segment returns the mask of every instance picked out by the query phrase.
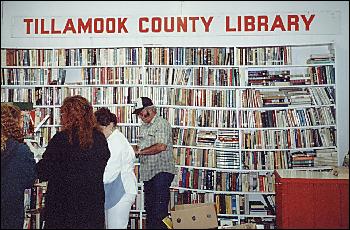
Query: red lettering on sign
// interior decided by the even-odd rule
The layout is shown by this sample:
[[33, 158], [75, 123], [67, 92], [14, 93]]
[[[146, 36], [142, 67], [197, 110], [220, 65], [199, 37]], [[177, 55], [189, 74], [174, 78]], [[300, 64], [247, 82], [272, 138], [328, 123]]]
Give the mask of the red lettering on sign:
[[95, 18], [94, 21], [94, 33], [103, 33], [104, 29], [104, 22], [103, 18]]
[[49, 30], [45, 30], [45, 25], [44, 27], [45, 20], [43, 19], [41, 19], [41, 34], [49, 34]]
[[167, 17], [165, 17], [164, 22], [164, 31], [167, 32], [174, 32], [174, 17], [170, 17], [170, 24], [169, 22], [169, 18]]
[[61, 30], [55, 30], [55, 20], [53, 17], [51, 20], [51, 34], [61, 34]]
[[149, 19], [146, 17], [143, 17], [139, 18], [139, 32], [144, 33], [148, 32], [149, 30], [149, 28], [143, 28], [143, 22], [149, 22]]
[[125, 25], [125, 24], [127, 20], [127, 18], [122, 18], [124, 19], [118, 18], [118, 33], [121, 33], [122, 29], [125, 33], [128, 33], [128, 31]]
[[246, 32], [247, 31], [254, 31], [255, 29], [255, 17], [253, 16], [244, 16], [245, 24], [244, 28]]
[[76, 28], [75, 30], [74, 24], [72, 20], [73, 19], [68, 19], [66, 23], [65, 27], [62, 33], [65, 34], [68, 32], [66, 31], [71, 31], [72, 33], [76, 33]]
[[301, 15], [302, 20], [303, 19], [305, 26], [305, 30], [308, 31], [310, 30], [310, 27], [311, 23], [315, 17], [315, 14], [313, 14], [313, 16], [312, 14], [308, 20], [305, 16], [306, 15]]
[[279, 28], [283, 31], [285, 31], [286, 30], [283, 23], [282, 18], [281, 19], [280, 15], [276, 15], [275, 19], [271, 28], [271, 31], [273, 31], [277, 28]]
[[34, 22], [33, 21], [33, 19], [23, 19], [23, 20], [26, 24], [26, 34], [30, 34], [30, 23]]
[[92, 20], [90, 17], [85, 23], [84, 25], [84, 23], [82, 19], [83, 18], [78, 18], [78, 33], [81, 33], [83, 30], [86, 34], [86, 32], [88, 33], [92, 33]]
[[258, 24], [257, 28], [258, 26], [258, 31], [262, 31], [262, 27], [264, 27], [264, 31], [268, 31], [268, 16], [264, 16], [266, 15], [262, 16], [258, 16]]
[[181, 32], [182, 29], [183, 32], [187, 32], [187, 19], [186, 17], [182, 19], [181, 17], [177, 17], [177, 32]]

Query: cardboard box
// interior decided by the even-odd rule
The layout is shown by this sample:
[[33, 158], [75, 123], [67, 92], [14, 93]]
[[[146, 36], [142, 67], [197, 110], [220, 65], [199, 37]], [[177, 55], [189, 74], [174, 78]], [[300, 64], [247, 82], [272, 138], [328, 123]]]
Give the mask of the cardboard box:
[[218, 228], [218, 223], [216, 211], [215, 207], [215, 203], [200, 203], [196, 204], [175, 205], [175, 211], [171, 211], [171, 215], [172, 223], [174, 229], [211, 229]]

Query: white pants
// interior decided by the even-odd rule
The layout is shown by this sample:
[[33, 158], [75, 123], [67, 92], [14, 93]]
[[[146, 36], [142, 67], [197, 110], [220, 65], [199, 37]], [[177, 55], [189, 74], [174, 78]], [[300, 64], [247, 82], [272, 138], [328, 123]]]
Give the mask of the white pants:
[[136, 196], [136, 194], [131, 194], [125, 193], [124, 195], [118, 203], [113, 207], [111, 209], [105, 210], [105, 219], [106, 229], [126, 229], [128, 224], [129, 219], [129, 215], [131, 207], [135, 200]]

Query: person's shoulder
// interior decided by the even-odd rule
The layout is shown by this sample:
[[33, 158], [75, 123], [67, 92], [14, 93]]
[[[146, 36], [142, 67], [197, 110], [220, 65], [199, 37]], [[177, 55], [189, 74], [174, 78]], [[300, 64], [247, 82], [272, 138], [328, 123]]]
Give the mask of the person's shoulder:
[[53, 135], [52, 139], [57, 139], [68, 138], [68, 134], [64, 131], [59, 131], [57, 132], [56, 132], [54, 136]]
[[30, 149], [28, 145], [24, 143], [20, 143], [18, 142], [17, 152], [21, 155], [24, 156], [28, 158], [34, 159], [34, 154]]
[[58, 144], [65, 143], [67, 140], [68, 142], [68, 134], [64, 131], [60, 131], [56, 132], [54, 136], [53, 136], [50, 141], [51, 145], [53, 143], [60, 143]]
[[106, 137], [105, 136], [100, 130], [96, 129], [94, 129], [93, 132], [93, 137], [94, 141], [98, 141], [96, 142], [101, 143], [103, 142], [107, 143]]
[[171, 125], [168, 120], [167, 120], [161, 116], [158, 115], [157, 117], [158, 123], [163, 124], [161, 125], [171, 126]]
[[109, 143], [120, 143], [122, 139], [123, 140], [125, 138], [124, 134], [117, 129], [112, 132], [112, 133], [107, 139]]

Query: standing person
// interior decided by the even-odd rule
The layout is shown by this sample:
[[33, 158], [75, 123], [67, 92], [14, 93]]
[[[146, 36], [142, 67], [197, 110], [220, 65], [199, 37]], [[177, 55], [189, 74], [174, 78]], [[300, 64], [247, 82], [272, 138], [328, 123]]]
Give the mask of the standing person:
[[76, 229], [89, 228], [99, 229], [104, 228], [104, 202], [105, 198], [103, 180], [103, 173], [110, 155], [107, 142], [102, 132], [96, 129], [96, 121], [92, 107], [84, 97], [78, 95], [65, 98], [60, 110], [61, 114], [61, 121], [62, 129], [50, 140], [41, 160], [37, 164], [38, 178], [44, 181], [48, 181], [47, 194], [45, 202], [45, 228], [55, 228], [57, 229], [70, 228]]
[[140, 128], [140, 140], [138, 146], [139, 150], [135, 153], [139, 155], [140, 161], [140, 180], [144, 181], [145, 203], [145, 209], [147, 214], [146, 225], [148, 229], [167, 229], [166, 225], [161, 220], [168, 215], [168, 206], [170, 198], [170, 186], [176, 172], [175, 167], [175, 163], [172, 151], [172, 128], [168, 121], [158, 115], [151, 99], [147, 97], [142, 97], [137, 99], [134, 113], [142, 120], [142, 124]]
[[111, 113], [108, 108], [101, 108], [94, 113], [98, 124], [101, 130], [107, 139], [108, 144], [111, 154], [111, 156], [107, 163], [104, 174], [105, 192], [106, 199], [105, 202], [105, 215], [106, 229], [126, 229], [128, 224], [130, 209], [135, 200], [137, 192], [137, 180], [134, 171], [134, 162], [136, 158], [134, 151], [130, 144], [123, 134], [117, 129], [117, 119], [115, 114]]
[[18, 229], [23, 228], [25, 212], [24, 211], [24, 192], [26, 188], [31, 188], [34, 183], [36, 175], [35, 170], [35, 163], [34, 156], [27, 145], [23, 144], [23, 123], [20, 109], [16, 106], [9, 104], [1, 104], [1, 229]]

